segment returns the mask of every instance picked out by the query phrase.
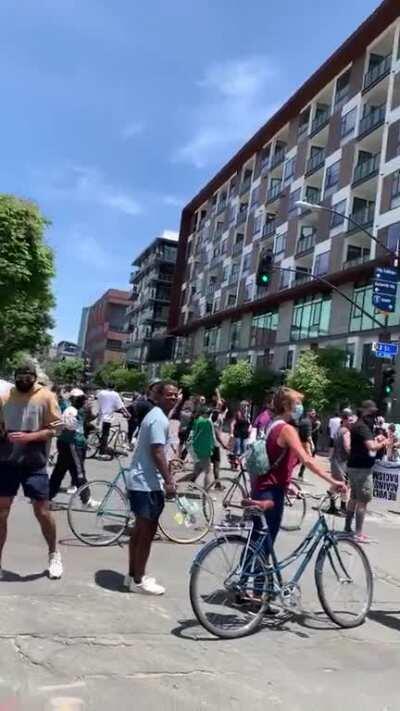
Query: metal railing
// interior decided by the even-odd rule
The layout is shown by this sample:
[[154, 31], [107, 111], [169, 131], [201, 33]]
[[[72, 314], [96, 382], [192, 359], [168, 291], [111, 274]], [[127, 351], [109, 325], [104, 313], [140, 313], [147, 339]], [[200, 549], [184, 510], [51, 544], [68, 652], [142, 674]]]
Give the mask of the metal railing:
[[273, 219], [266, 222], [263, 227], [262, 234], [263, 237], [268, 237], [274, 234], [277, 224], [277, 219]]
[[363, 83], [364, 90], [367, 89], [380, 80], [386, 75], [390, 72], [392, 61], [392, 53], [383, 58], [379, 63], [374, 66], [365, 74], [364, 79], [364, 85]]
[[325, 151], [322, 149], [309, 158], [307, 162], [307, 173], [313, 172], [323, 166], [325, 159]]
[[378, 172], [379, 168], [380, 154], [378, 153], [368, 159], [363, 161], [357, 165], [354, 170], [353, 179], [353, 183], [358, 182], [374, 175]]
[[304, 237], [300, 237], [296, 245], [296, 256], [306, 253], [314, 249], [316, 240], [316, 235], [313, 233]]
[[270, 168], [272, 169], [276, 167], [284, 161], [286, 153], [286, 149], [281, 149], [277, 151], [276, 151], [272, 157], [270, 163]]
[[[363, 227], [373, 224], [375, 211], [375, 204], [357, 210], [350, 214], [350, 218], [355, 222]], [[349, 222], [348, 229], [349, 232], [357, 229], [356, 225]]]
[[277, 199], [279, 196], [282, 190], [282, 185], [281, 183], [277, 183], [272, 186], [271, 186], [267, 192], [266, 201], [267, 202], [271, 202]]
[[370, 132], [376, 128], [384, 123], [386, 111], [386, 107], [384, 104], [376, 108], [371, 110], [361, 119], [359, 127], [359, 137], [365, 134]]
[[330, 112], [331, 111], [327, 110], [322, 112], [315, 117], [312, 122], [310, 135], [313, 135], [320, 131], [329, 121], [330, 117]]

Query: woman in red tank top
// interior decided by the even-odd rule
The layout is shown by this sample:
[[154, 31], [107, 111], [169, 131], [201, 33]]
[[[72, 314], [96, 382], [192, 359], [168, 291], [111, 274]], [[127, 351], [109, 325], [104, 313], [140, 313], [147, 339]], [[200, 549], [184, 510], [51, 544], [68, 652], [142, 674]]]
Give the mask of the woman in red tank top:
[[268, 431], [266, 445], [270, 463], [272, 467], [265, 475], [257, 478], [253, 485], [252, 498], [243, 503], [249, 506], [257, 506], [264, 510], [273, 543], [279, 531], [283, 512], [285, 491], [290, 484], [294, 468], [298, 463], [302, 463], [315, 474], [326, 481], [337, 490], [346, 492], [346, 486], [342, 482], [338, 482], [325, 472], [305, 450], [294, 425], [298, 422], [303, 413], [303, 394], [286, 387], [280, 387], [275, 394], [273, 401], [274, 420]]

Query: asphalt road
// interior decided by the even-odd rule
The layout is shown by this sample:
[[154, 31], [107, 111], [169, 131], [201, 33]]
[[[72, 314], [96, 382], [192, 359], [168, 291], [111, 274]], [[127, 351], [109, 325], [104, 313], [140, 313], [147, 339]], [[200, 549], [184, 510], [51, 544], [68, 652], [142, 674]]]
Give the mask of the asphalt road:
[[[286, 615], [266, 622], [262, 630], [250, 637], [229, 642], [211, 638], [195, 621], [188, 598], [188, 576], [191, 560], [201, 544], [182, 546], [162, 541], [155, 542], [149, 570], [167, 587], [167, 594], [159, 599], [129, 594], [121, 589], [127, 556], [126, 544], [100, 549], [88, 548], [76, 541], [69, 530], [64, 510], [56, 513], [65, 571], [62, 581], [50, 581], [44, 573], [48, 557], [28, 501], [19, 498], [13, 510], [3, 564], [9, 575], [0, 584], [0, 709], [30, 709], [97, 710], [164, 709], [289, 709], [293, 711], [337, 711], [340, 707], [366, 711], [394, 711], [398, 709], [398, 671], [400, 663], [400, 566], [398, 552], [400, 517], [384, 513], [371, 517], [366, 528], [376, 541], [367, 548], [375, 569], [375, 599], [369, 620], [361, 627], [347, 631], [338, 630], [320, 612], [311, 569], [302, 585], [303, 605], [314, 616], [298, 618]], [[88, 478], [109, 478], [116, 467], [113, 463], [89, 462]], [[301, 536], [297, 533], [281, 533], [280, 552], [290, 549]], [[311, 507], [304, 528], [316, 517]]]

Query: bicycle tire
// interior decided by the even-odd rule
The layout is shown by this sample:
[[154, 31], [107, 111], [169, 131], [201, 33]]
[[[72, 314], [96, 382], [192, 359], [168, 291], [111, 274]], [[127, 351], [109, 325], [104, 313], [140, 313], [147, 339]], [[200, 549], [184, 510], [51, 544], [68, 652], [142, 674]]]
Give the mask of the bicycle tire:
[[[208, 493], [194, 482], [177, 482], [177, 489], [175, 497], [166, 499], [164, 509], [159, 520], [159, 529], [166, 538], [172, 542], [182, 544], [191, 544], [202, 540], [208, 533], [214, 521], [214, 509], [212, 500]], [[200, 520], [202, 515], [204, 521]]]
[[[373, 595], [373, 575], [368, 558], [363, 550], [356, 542], [346, 535], [340, 535], [334, 537], [329, 543], [322, 546], [318, 555], [315, 566], [315, 580], [319, 599], [322, 607], [326, 614], [334, 623], [343, 628], [350, 628], [362, 625], [371, 607]], [[350, 552], [358, 558], [365, 578], [366, 587], [364, 600], [361, 611], [357, 615], [343, 611], [335, 611], [328, 599], [327, 590], [328, 585], [324, 578], [324, 571], [329, 563], [336, 579], [336, 585], [338, 582], [344, 591], [346, 585], [350, 582], [345, 580], [338, 581], [338, 574], [349, 576], [350, 572]], [[335, 597], [335, 604], [339, 605], [338, 597], [336, 592]], [[340, 547], [344, 550], [338, 554]]]
[[[189, 590], [191, 605], [198, 622], [209, 632], [217, 637], [225, 639], [234, 639], [248, 635], [255, 631], [261, 624], [267, 602], [267, 596], [261, 596], [259, 603], [249, 597], [248, 606], [250, 607], [259, 604], [259, 609], [254, 614], [249, 610], [248, 621], [244, 620], [243, 625], [233, 628], [223, 626], [223, 621], [220, 611], [216, 614], [207, 611], [205, 607], [208, 603], [212, 604], [212, 597], [201, 593], [201, 578], [203, 571], [215, 580], [217, 576], [213, 570], [212, 556], [215, 551], [221, 553], [221, 547], [226, 543], [236, 544], [243, 549], [239, 556], [239, 562], [247, 544], [247, 538], [236, 534], [229, 534], [215, 539], [206, 544], [195, 560], [191, 568]], [[257, 554], [253, 546], [249, 545], [248, 549], [251, 556], [251, 561], [259, 565], [261, 569], [265, 570], [265, 560], [261, 555]], [[235, 600], [241, 587], [239, 578], [238, 592], [226, 590], [227, 601], [235, 611]], [[231, 571], [221, 574], [224, 588]], [[218, 590], [212, 595], [216, 597], [215, 605], [221, 603], [217, 595], [225, 592]], [[246, 611], [244, 607], [240, 606], [237, 612], [237, 621], [240, 610], [243, 615]], [[233, 557], [225, 556], [225, 561], [233, 563]], [[202, 566], [207, 557], [209, 560], [207, 566]], [[219, 555], [218, 560], [223, 561], [224, 555]], [[244, 581], [241, 586], [248, 588]], [[229, 611], [228, 613], [227, 624], [229, 621]], [[210, 585], [216, 585], [212, 581]]]
[[[212, 497], [215, 515], [214, 517], [216, 521], [219, 521], [224, 513], [228, 518], [234, 518], [232, 511], [237, 511], [237, 518], [242, 518], [243, 511], [238, 508], [243, 500], [247, 496], [247, 492], [242, 484], [234, 478], [226, 476], [218, 478], [218, 482], [221, 484], [222, 490], [216, 488], [217, 481], [215, 481], [207, 487], [207, 492]], [[230, 503], [232, 506], [230, 509]]]
[[86, 459], [90, 459], [95, 458], [96, 454], [97, 454], [100, 447], [100, 438], [98, 432], [94, 432], [89, 434], [87, 438], [86, 449]]
[[[296, 482], [291, 482], [291, 488], [296, 490], [296, 495], [292, 495], [288, 493], [285, 494], [284, 507], [283, 515], [281, 525], [281, 529], [288, 532], [298, 530], [300, 530], [307, 513], [307, 505], [305, 497], [303, 496], [301, 487]], [[291, 509], [292, 513], [290, 519], [288, 513]], [[293, 514], [294, 508], [295, 510], [295, 514]], [[285, 511], [286, 513], [286, 521], [285, 518]]]
[[[114, 544], [120, 539], [127, 527], [130, 516], [128, 500], [123, 491], [115, 484], [102, 480], [94, 480], [83, 485], [72, 495], [68, 505], [67, 518], [69, 526], [73, 534], [82, 542], [93, 547], [103, 547]], [[104, 527], [104, 533], [102, 536], [100, 528], [95, 532], [87, 530], [83, 532], [81, 524], [91, 514], [97, 518], [96, 525], [99, 526], [100, 516]], [[89, 509], [81, 502], [81, 496], [86, 494], [98, 496], [99, 507]], [[117, 498], [107, 505], [115, 507], [103, 514], [98, 510], [106, 498], [108, 503], [113, 495]]]

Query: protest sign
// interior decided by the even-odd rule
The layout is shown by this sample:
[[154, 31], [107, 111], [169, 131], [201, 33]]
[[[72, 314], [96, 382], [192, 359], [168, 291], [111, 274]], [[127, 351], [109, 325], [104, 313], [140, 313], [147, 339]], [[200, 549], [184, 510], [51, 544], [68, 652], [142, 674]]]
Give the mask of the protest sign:
[[390, 503], [392, 504], [398, 502], [400, 474], [400, 462], [376, 461], [373, 470], [373, 496], [374, 502], [386, 503]]

